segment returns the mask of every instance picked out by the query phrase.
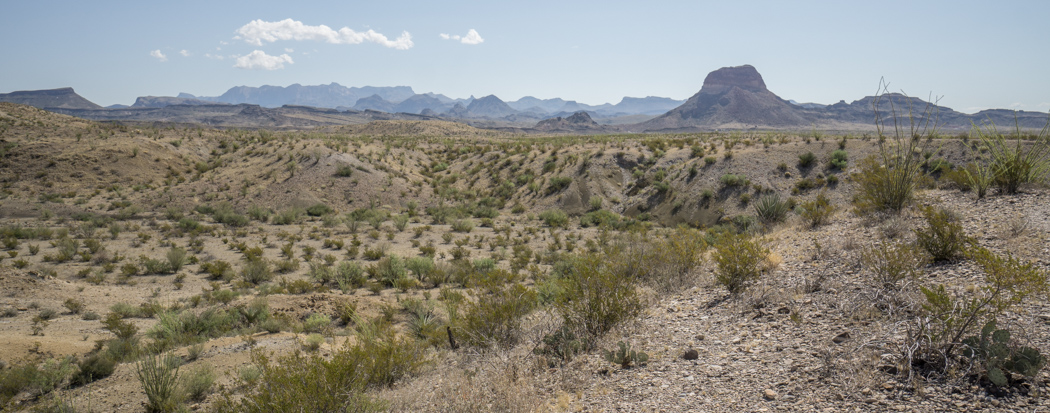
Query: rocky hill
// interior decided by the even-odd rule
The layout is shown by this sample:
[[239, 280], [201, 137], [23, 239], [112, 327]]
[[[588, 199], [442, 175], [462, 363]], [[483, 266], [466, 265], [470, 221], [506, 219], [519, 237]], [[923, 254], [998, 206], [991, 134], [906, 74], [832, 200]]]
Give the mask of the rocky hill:
[[191, 98], [178, 97], [156, 96], [145, 96], [143, 97], [139, 97], [134, 104], [129, 107], [134, 108], [159, 108], [174, 105], [192, 105], [196, 106], [203, 105], [213, 105], [217, 103]]
[[469, 104], [466, 108], [470, 116], [480, 117], [499, 118], [515, 114], [518, 112], [497, 97], [493, 95], [489, 95], [475, 100]]
[[566, 118], [558, 117], [548, 119], [538, 122], [534, 129], [545, 132], [589, 132], [608, 131], [613, 128], [600, 125], [592, 119], [588, 113], [584, 111], [580, 111]]
[[28, 91], [17, 91], [5, 94], [0, 94], [0, 102], [6, 102], [23, 104], [40, 108], [87, 109], [102, 109], [100, 106], [84, 98], [76, 93], [73, 88], [66, 87], [57, 89]]
[[700, 91], [694, 95], [683, 104], [663, 115], [638, 125], [637, 130], [653, 131], [698, 128], [742, 128], [753, 127], [796, 128], [811, 125], [813, 118], [801, 108], [793, 105], [768, 90], [761, 76], [753, 66], [744, 66], [722, 68], [708, 74]]

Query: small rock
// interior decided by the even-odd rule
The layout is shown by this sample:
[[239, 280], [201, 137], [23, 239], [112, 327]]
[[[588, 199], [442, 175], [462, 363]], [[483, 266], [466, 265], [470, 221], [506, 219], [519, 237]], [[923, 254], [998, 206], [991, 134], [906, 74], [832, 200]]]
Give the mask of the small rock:
[[694, 338], [698, 341], [702, 341], [705, 340], [705, 336], [702, 334], [698, 335]]
[[872, 391], [870, 388], [865, 388], [861, 390], [861, 394], [865, 395], [866, 396], [871, 395]]
[[849, 333], [850, 332], [843, 332], [832, 339], [832, 342], [836, 344], [840, 344], [850, 339], [851, 337]]
[[694, 360], [698, 359], [699, 355], [697, 350], [693, 349], [689, 349], [687, 350], [686, 350], [682, 357], [686, 360]]
[[777, 396], [777, 393], [771, 389], [766, 389], [763, 394], [764, 398], [768, 400], [776, 400]]

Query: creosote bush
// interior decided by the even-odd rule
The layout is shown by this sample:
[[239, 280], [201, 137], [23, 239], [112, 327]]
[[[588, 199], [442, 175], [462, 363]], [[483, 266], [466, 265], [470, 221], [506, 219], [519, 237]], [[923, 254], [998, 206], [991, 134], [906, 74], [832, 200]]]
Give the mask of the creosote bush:
[[730, 292], [728, 293], [735, 295], [745, 291], [752, 282], [760, 277], [763, 271], [764, 263], [770, 252], [760, 241], [744, 234], [726, 234], [721, 237], [715, 245], [712, 257], [716, 264], [716, 280]]
[[896, 242], [886, 242], [881, 244], [872, 246], [863, 250], [861, 254], [861, 262], [873, 274], [875, 284], [881, 287], [895, 289], [903, 287], [903, 283], [916, 280], [922, 272], [922, 268], [927, 258], [925, 254], [915, 246], [911, 244]]
[[966, 235], [957, 217], [950, 211], [944, 209], [927, 206], [922, 211], [927, 227], [914, 229], [917, 244], [927, 252], [934, 261], [953, 261], [962, 257], [965, 251], [976, 240]]

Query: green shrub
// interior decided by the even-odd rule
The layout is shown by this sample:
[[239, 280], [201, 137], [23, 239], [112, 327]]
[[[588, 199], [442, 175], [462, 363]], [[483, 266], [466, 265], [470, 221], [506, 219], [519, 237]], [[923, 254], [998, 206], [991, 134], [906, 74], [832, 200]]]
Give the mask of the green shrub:
[[337, 266], [335, 272], [335, 279], [337, 284], [341, 290], [345, 291], [362, 287], [367, 280], [364, 275], [364, 270], [358, 263], [351, 261], [344, 261]]
[[328, 358], [316, 353], [294, 352], [272, 361], [262, 353], [253, 353], [253, 362], [260, 367], [256, 378], [245, 380], [246, 390], [242, 398], [227, 394], [218, 404], [218, 410], [254, 413], [265, 413], [295, 411], [326, 412], [330, 411], [377, 412], [386, 410], [386, 404], [365, 394], [367, 389], [390, 385], [405, 376], [416, 374], [427, 362], [421, 347], [415, 340], [399, 338], [389, 329], [366, 325], [362, 329], [368, 333], [358, 333], [358, 340], [347, 340], [342, 348], [336, 351]]
[[322, 203], [318, 203], [311, 206], [306, 209], [306, 213], [310, 216], [318, 217], [329, 214], [334, 213], [334, 210], [328, 206]]
[[[1006, 333], [997, 333], [994, 321], [1011, 308], [1047, 292], [1050, 274], [1033, 262], [1022, 262], [1011, 255], [1001, 256], [981, 247], [974, 247], [967, 252], [985, 275], [985, 285], [962, 292], [951, 292], [943, 285], [920, 288], [927, 301], [922, 306], [922, 317], [914, 317], [915, 324], [904, 345], [914, 350], [907, 353], [902, 361], [905, 366], [923, 366], [927, 369], [944, 372], [972, 367], [971, 361], [977, 361], [983, 375], [997, 385], [1004, 383], [1003, 368], [1031, 377], [1042, 367], [1042, 356], [1013, 345]], [[993, 345], [1006, 345], [989, 353], [989, 347]], [[1007, 360], [1015, 361], [1015, 366], [1007, 365]], [[1006, 350], [1007, 358], [1001, 350]]]
[[96, 354], [91, 354], [83, 359], [79, 364], [77, 372], [71, 377], [70, 382], [71, 386], [76, 387], [85, 385], [94, 381], [109, 377], [115, 370], [116, 362], [104, 355]]
[[546, 190], [548, 195], [560, 192], [569, 186], [572, 182], [572, 177], [554, 177], [550, 179], [548, 186]]
[[186, 262], [186, 250], [178, 247], [172, 247], [166, 254], [168, 269], [173, 272], [178, 272]]
[[952, 261], [962, 257], [967, 247], [976, 241], [972, 238], [966, 235], [957, 217], [949, 211], [942, 208], [926, 207], [922, 210], [927, 227], [914, 229], [917, 244], [927, 252], [934, 261]]
[[368, 268], [368, 272], [378, 281], [383, 285], [392, 287], [396, 285], [397, 281], [407, 277], [408, 271], [405, 261], [396, 255], [391, 255], [381, 259]]
[[254, 220], [264, 223], [268, 221], [270, 217], [273, 213], [270, 209], [257, 206], [250, 206], [246, 212], [249, 217]]
[[816, 156], [811, 152], [806, 152], [806, 153], [798, 155], [798, 166], [801, 168], [806, 168], [810, 167], [814, 165], [816, 161]]
[[790, 210], [789, 206], [787, 201], [782, 199], [779, 194], [773, 193], [762, 197], [753, 205], [757, 216], [761, 221], [768, 224], [782, 221]]
[[235, 325], [235, 321], [231, 314], [219, 308], [212, 307], [205, 310], [198, 314], [188, 310], [179, 312], [171, 311], [160, 313], [158, 317], [158, 322], [145, 334], [154, 340], [158, 348], [167, 348], [195, 343], [211, 338], [222, 336], [231, 330]]
[[568, 216], [565, 212], [559, 209], [552, 209], [544, 211], [539, 214], [539, 218], [550, 227], [566, 227], [569, 221]]
[[831, 202], [823, 189], [815, 199], [804, 202], [796, 207], [796, 211], [810, 227], [816, 227], [825, 224], [835, 212], [837, 209]]
[[318, 333], [324, 331], [331, 323], [331, 319], [325, 315], [317, 313], [312, 313], [303, 323], [303, 331], [309, 333]]
[[177, 389], [178, 370], [180, 362], [176, 356], [170, 354], [165, 356], [155, 356], [151, 355], [136, 363], [136, 370], [138, 378], [143, 387], [147, 397], [146, 412], [173, 412], [178, 410], [179, 404]]
[[736, 295], [746, 290], [751, 282], [759, 278], [763, 270], [763, 263], [769, 254], [769, 250], [758, 240], [743, 234], [738, 235], [726, 234], [720, 238], [711, 257], [716, 263], [716, 281], [726, 288], [730, 294]]
[[315, 282], [321, 285], [327, 284], [333, 280], [335, 274], [333, 268], [321, 262], [313, 261], [309, 263], [308, 276]]
[[262, 259], [249, 260], [242, 269], [241, 274], [245, 281], [252, 284], [257, 285], [261, 283], [271, 281], [273, 277], [272, 271], [268, 262]]
[[422, 281], [427, 279], [428, 275], [435, 270], [435, 265], [432, 259], [429, 257], [423, 256], [425, 257], [412, 257], [407, 260], [406, 266], [413, 274], [417, 280]]
[[622, 218], [620, 215], [610, 211], [602, 209], [598, 209], [598, 210], [586, 213], [580, 219], [580, 223], [581, 227], [585, 228], [594, 226], [599, 227], [607, 227], [615, 229], [618, 229], [622, 227]]
[[354, 169], [351, 165], [340, 165], [337, 169], [335, 176], [340, 177], [348, 177], [352, 176]]
[[476, 289], [476, 300], [467, 303], [467, 309], [464, 315], [462, 328], [468, 344], [479, 347], [510, 347], [516, 344], [520, 338], [521, 332], [521, 319], [534, 309], [535, 302], [535, 291], [515, 282], [508, 286], [498, 281], [490, 281], [481, 284]]
[[273, 216], [272, 220], [271, 220], [274, 225], [289, 225], [297, 223], [301, 218], [301, 217], [304, 212], [302, 209], [296, 208], [291, 208], [283, 211]]
[[746, 176], [737, 174], [725, 174], [720, 177], [720, 182], [724, 188], [731, 188], [745, 186], [749, 185], [750, 181], [748, 180]]
[[66, 309], [70, 311], [71, 314], [81, 314], [81, 313], [85, 307], [84, 301], [73, 298], [69, 298], [62, 304]]
[[468, 233], [472, 231], [475, 225], [473, 221], [469, 219], [460, 219], [452, 222], [451, 227], [453, 231], [458, 232], [464, 233]]
[[217, 260], [200, 264], [200, 271], [208, 274], [208, 278], [212, 280], [229, 280], [233, 275], [232, 265], [228, 262], [221, 260]]
[[636, 291], [635, 278], [622, 276], [604, 256], [597, 254], [587, 254], [570, 260], [569, 266], [562, 275], [561, 285], [564, 291], [556, 302], [556, 308], [567, 326], [582, 336], [587, 347], [593, 346], [597, 339], [617, 325], [638, 315], [642, 309], [641, 300]]
[[829, 168], [833, 169], [844, 170], [848, 167], [848, 153], [844, 150], [840, 149], [832, 152], [829, 159], [828, 164]]
[[203, 401], [210, 392], [215, 380], [215, 373], [209, 365], [205, 364], [201, 364], [184, 375], [183, 375], [179, 386], [182, 394], [192, 401], [197, 402]]
[[922, 272], [922, 267], [925, 263], [926, 259], [925, 255], [914, 246], [910, 244], [887, 242], [864, 249], [861, 253], [861, 262], [874, 276], [875, 284], [883, 288], [900, 289], [902, 282], [916, 280]]

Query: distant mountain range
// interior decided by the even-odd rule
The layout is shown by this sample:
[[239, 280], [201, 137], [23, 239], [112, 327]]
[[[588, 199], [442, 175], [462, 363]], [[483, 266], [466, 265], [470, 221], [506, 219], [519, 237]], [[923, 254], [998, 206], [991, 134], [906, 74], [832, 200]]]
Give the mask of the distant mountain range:
[[[843, 101], [830, 105], [803, 103], [782, 99], [768, 89], [761, 76], [752, 65], [720, 68], [707, 75], [700, 90], [686, 101], [651, 96], [643, 98], [624, 97], [618, 104], [588, 105], [559, 98], [543, 99], [528, 96], [507, 103], [494, 95], [456, 99], [433, 93], [418, 94], [407, 86], [385, 87], [345, 87], [336, 83], [312, 86], [294, 84], [289, 86], [233, 87], [221, 96], [205, 97], [181, 93], [175, 97], [141, 96], [131, 107], [120, 105], [103, 108], [78, 95], [70, 88], [0, 94], [0, 101], [20, 103], [94, 120], [201, 124], [224, 127], [262, 127], [295, 128], [356, 123], [385, 119], [452, 120], [478, 127], [564, 133], [657, 132], [695, 131], [725, 129], [852, 130], [871, 129], [874, 124], [874, 97], [865, 97], [850, 103]], [[937, 115], [939, 128], [962, 130], [989, 121], [1005, 127], [1013, 125], [1015, 118], [1023, 128], [1040, 128], [1048, 122], [1046, 113], [1003, 110], [987, 110], [971, 115], [940, 106], [930, 106]], [[921, 99], [888, 93], [881, 99], [879, 109], [886, 117], [891, 115], [891, 102], [899, 111], [911, 107], [918, 114], [929, 104]]]
[[[847, 104], [844, 100], [832, 105], [800, 104], [783, 99], [768, 90], [761, 76], [753, 66], [723, 67], [708, 74], [700, 90], [679, 107], [653, 119], [624, 127], [629, 131], [645, 132], [726, 129], [805, 129], [813, 127], [843, 130], [872, 128], [875, 122], [874, 97], [870, 96]], [[1001, 110], [985, 110], [972, 115], [959, 112], [947, 107], [930, 105], [931, 114], [936, 116], [938, 126], [947, 129], [968, 129], [973, 124], [981, 124], [989, 121], [1005, 127], [1014, 125], [1015, 117], [1022, 128], [1040, 128], [1047, 123], [1047, 113]], [[920, 99], [893, 93], [884, 95], [879, 101], [879, 109], [885, 119], [890, 119], [894, 108], [905, 116], [910, 107], [918, 122], [928, 103]]]

